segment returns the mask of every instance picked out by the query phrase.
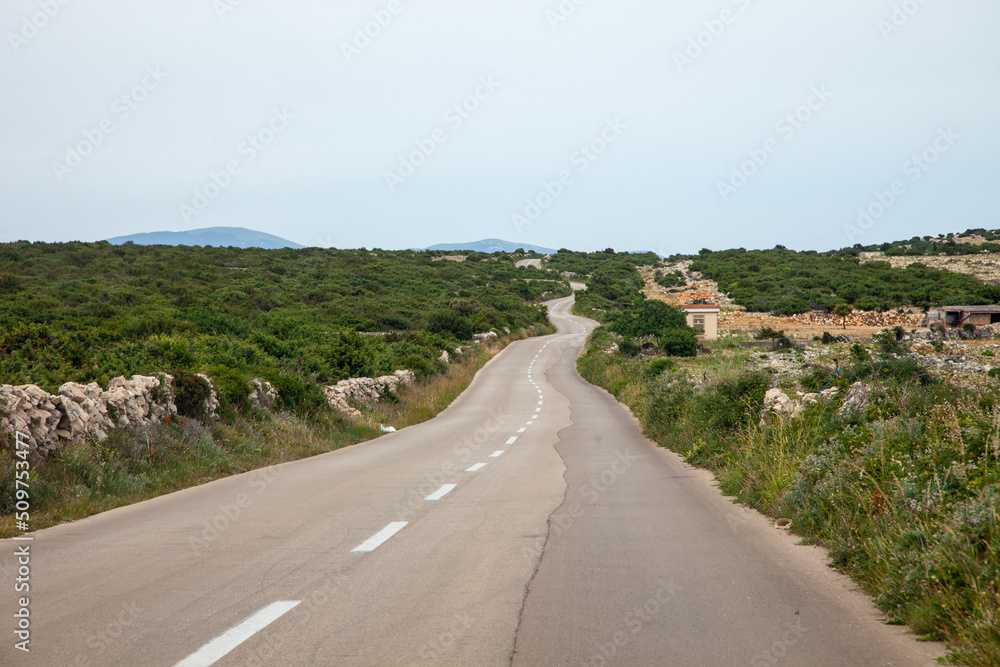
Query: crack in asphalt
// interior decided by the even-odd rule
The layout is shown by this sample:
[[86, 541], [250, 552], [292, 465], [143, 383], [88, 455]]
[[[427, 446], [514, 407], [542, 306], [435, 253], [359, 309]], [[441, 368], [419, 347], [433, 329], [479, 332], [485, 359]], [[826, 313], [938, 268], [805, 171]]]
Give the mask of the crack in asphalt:
[[[566, 399], [570, 408], [570, 424], [557, 432], [555, 441], [552, 446], [562, 462], [564, 469], [563, 473], [564, 487], [563, 493], [558, 505], [552, 510], [546, 522], [546, 530], [535, 567], [527, 583], [518, 614], [518, 621], [514, 630], [514, 640], [507, 664], [512, 664], [517, 652], [517, 645], [523, 620], [527, 599], [530, 594], [532, 585], [537, 576], [545, 556], [550, 537], [552, 533], [552, 524], [553, 518], [566, 503], [569, 492], [569, 485], [567, 477], [569, 470], [565, 460], [559, 450], [559, 446], [563, 441], [563, 432], [576, 427], [576, 420], [574, 416], [574, 408], [571, 401], [549, 381], [552, 391]], [[566, 333], [561, 335], [566, 338], [557, 358], [549, 368], [553, 367], [562, 360], [574, 336], [579, 334]], [[543, 375], [548, 381], [548, 371]]]

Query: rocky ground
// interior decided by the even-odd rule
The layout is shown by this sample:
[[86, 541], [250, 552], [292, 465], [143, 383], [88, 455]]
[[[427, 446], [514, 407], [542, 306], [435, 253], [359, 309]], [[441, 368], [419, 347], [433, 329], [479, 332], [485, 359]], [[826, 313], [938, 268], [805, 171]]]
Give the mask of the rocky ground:
[[[957, 336], [970, 334], [950, 329], [945, 336], [925, 330], [908, 334], [900, 341], [901, 347], [898, 357], [912, 359], [925, 368], [961, 384], [995, 380], [987, 376], [991, 369], [1000, 367], [1000, 327], [981, 327], [977, 332], [980, 338], [962, 338]], [[835, 358], [843, 365], [853, 362], [853, 349], [856, 342], [870, 354], [876, 354], [875, 344], [863, 337], [825, 345], [817, 341], [793, 349], [755, 353], [747, 357], [747, 365], [752, 368], [767, 369], [775, 375], [777, 384], [794, 398], [796, 394], [805, 394], [794, 389], [802, 379], [816, 368], [824, 369], [832, 377]], [[726, 334], [721, 341], [746, 339], [743, 333]]]
[[898, 256], [886, 257], [883, 253], [877, 252], [863, 253], [861, 259], [862, 263], [876, 261], [889, 262], [893, 268], [903, 268], [918, 263], [930, 267], [960, 273], [972, 275], [988, 284], [1000, 284], [1000, 254], [992, 253], [985, 253], [970, 255], [944, 256]]
[[[833, 334], [869, 337], [883, 329], [898, 326], [911, 329], [924, 326], [924, 314], [916, 310], [893, 311], [885, 313], [866, 311], [856, 311], [847, 317], [846, 329], [841, 319], [829, 314], [809, 313], [785, 317], [780, 317], [765, 313], [748, 312], [719, 290], [716, 282], [705, 279], [700, 273], [690, 271], [691, 260], [665, 264], [660, 267], [644, 267], [640, 269], [646, 283], [644, 291], [647, 298], [659, 300], [676, 306], [701, 300], [720, 304], [722, 310], [719, 321], [720, 332], [752, 332], [765, 327], [784, 331], [789, 337], [806, 340], [822, 335], [825, 330]], [[654, 282], [657, 271], [661, 273], [681, 272], [688, 284], [684, 287], [666, 288]]]

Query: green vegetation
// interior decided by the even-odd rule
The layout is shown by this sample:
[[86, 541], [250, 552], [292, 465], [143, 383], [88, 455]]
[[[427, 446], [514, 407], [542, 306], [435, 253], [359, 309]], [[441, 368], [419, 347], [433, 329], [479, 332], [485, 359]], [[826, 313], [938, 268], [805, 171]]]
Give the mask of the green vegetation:
[[[425, 377], [411, 387], [400, 387], [394, 395], [373, 406], [361, 406], [364, 419], [351, 423], [328, 409], [315, 411], [305, 419], [289, 412], [249, 411], [207, 426], [203, 420], [180, 416], [146, 428], [114, 430], [105, 442], [66, 445], [47, 457], [31, 456], [31, 526], [36, 530], [231, 475], [328, 452], [381, 435], [379, 424], [390, 424], [401, 428], [430, 419], [446, 407], [466, 388], [478, 370], [510, 342], [521, 336], [510, 336], [496, 342], [477, 346], [444, 374]], [[0, 447], [0, 538], [22, 534], [15, 526], [14, 453], [9, 445]], [[193, 375], [185, 380], [200, 388], [204, 384]]]
[[474, 333], [547, 325], [544, 309], [535, 302], [569, 293], [568, 285], [558, 280], [525, 280], [511, 262], [492, 257], [473, 262], [434, 261], [430, 253], [371, 251], [198, 248], [71, 243], [60, 245], [24, 242], [0, 246], [0, 287], [8, 297], [0, 300], [0, 384], [38, 384], [51, 393], [66, 381], [105, 383], [114, 376], [172, 371], [222, 373], [239, 408], [238, 391], [254, 375], [265, 377], [281, 389], [285, 408], [301, 411], [316, 403], [311, 387], [352, 376], [377, 375], [405, 367], [424, 377], [445, 371], [440, 354], [470, 340]]
[[[228, 475], [324, 452], [379, 435], [379, 423], [402, 427], [433, 417], [461, 392], [479, 368], [511, 340], [552, 330], [540, 301], [570, 294], [568, 284], [549, 274], [527, 274], [502, 253], [465, 262], [435, 261], [430, 253], [367, 251], [206, 248], [69, 243], [60, 245], [22, 242], [0, 247], [0, 384], [36, 384], [53, 394], [65, 381], [107, 383], [113, 376], [170, 372], [174, 377], [178, 417], [145, 428], [116, 430], [105, 442], [65, 446], [47, 457], [32, 455], [32, 526], [36, 529]], [[321, 388], [342, 378], [379, 375], [403, 368], [416, 372], [418, 383], [387, 397], [385, 404], [362, 408], [363, 420], [347, 422], [328, 405]], [[0, 536], [13, 534], [13, 442], [0, 442]], [[248, 401], [251, 377], [263, 377], [278, 389], [279, 401], [275, 414], [252, 409]], [[221, 421], [208, 426], [202, 407], [210, 387], [196, 373], [211, 376], [219, 396]], [[474, 333], [498, 332], [497, 342], [470, 344]], [[440, 359], [442, 350], [452, 355], [451, 366]]]
[[591, 276], [586, 280], [588, 288], [585, 292], [577, 294], [574, 313], [601, 320], [604, 312], [623, 308], [643, 299], [642, 292], [645, 283], [637, 270], [638, 266], [657, 264], [660, 260], [655, 253], [634, 254], [616, 253], [611, 249], [594, 253], [574, 252], [562, 248], [546, 265], [550, 270], [574, 273], [582, 277]]
[[[979, 229], [971, 229], [956, 235], [946, 235], [914, 237], [907, 241], [900, 241], [864, 246], [856, 245], [849, 250], [859, 252], [883, 252], [888, 256], [928, 256], [943, 255], [948, 256], [974, 254], [986, 252], [993, 253], [1000, 252], [1000, 230]], [[973, 237], [983, 238], [981, 242]]]
[[[598, 328], [577, 367], [586, 379], [609, 390], [638, 416], [648, 436], [683, 455], [689, 462], [714, 470], [724, 492], [773, 517], [789, 518], [796, 533], [830, 548], [835, 567], [855, 578], [894, 622], [909, 624], [916, 633], [948, 642], [953, 658], [963, 664], [985, 667], [1000, 664], [1000, 387], [990, 379], [951, 384], [911, 360], [886, 353], [897, 343], [897, 331], [888, 330], [870, 349], [834, 342], [818, 347], [824, 358], [855, 359], [842, 368], [841, 397], [853, 382], [863, 381], [874, 393], [863, 412], [838, 412], [843, 398], [818, 401], [797, 419], [761, 418], [765, 394], [776, 378], [767, 368], [757, 370], [752, 355], [724, 342], [713, 344], [714, 354], [689, 360], [634, 359], [622, 353], [608, 354], [609, 334]], [[795, 380], [782, 375], [781, 389], [815, 391], [831, 379], [831, 365], [814, 363]]]
[[720, 289], [749, 310], [786, 315], [806, 312], [813, 309], [836, 313], [838, 317], [845, 317], [835, 309], [842, 303], [858, 310], [888, 310], [910, 306], [925, 309], [932, 306], [959, 303], [970, 305], [1000, 302], [1000, 287], [985, 285], [973, 276], [945, 271], [915, 264], [903, 269], [891, 268], [888, 262], [859, 263], [859, 248], [824, 253], [792, 251], [779, 246], [771, 250], [729, 250], [718, 252], [703, 250], [695, 258], [690, 268], [717, 282]]

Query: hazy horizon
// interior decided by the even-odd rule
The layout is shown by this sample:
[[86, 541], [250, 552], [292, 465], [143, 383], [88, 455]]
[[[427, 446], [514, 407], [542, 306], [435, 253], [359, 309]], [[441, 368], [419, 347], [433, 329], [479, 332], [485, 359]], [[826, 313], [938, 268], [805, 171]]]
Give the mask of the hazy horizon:
[[1000, 225], [999, 165], [1000, 47], [990, 31], [1000, 18], [1000, 5], [983, 0], [931, 3], [919, 0], [849, 0], [835, 4], [730, 0], [684, 5], [629, 0], [613, 5], [570, 0], [515, 0], [501, 5], [472, 6], [451, 0], [383, 0], [346, 6], [306, 0], [278, 5], [220, 0], [141, 5], [112, 0], [98, 6], [58, 0], [14, 0], [0, 14], [6, 45], [0, 48], [0, 83], [9, 94], [0, 114], [7, 130], [0, 139], [0, 240], [91, 241], [128, 234], [242, 226], [307, 246], [410, 248], [494, 238], [555, 248], [650, 250], [666, 255], [736, 247], [826, 250]]

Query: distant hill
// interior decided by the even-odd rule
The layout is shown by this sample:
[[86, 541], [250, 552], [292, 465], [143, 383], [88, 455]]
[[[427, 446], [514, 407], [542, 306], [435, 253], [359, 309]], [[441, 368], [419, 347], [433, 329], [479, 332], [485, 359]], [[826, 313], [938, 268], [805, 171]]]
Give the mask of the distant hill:
[[497, 252], [505, 252], [510, 253], [518, 249], [522, 249], [543, 254], [555, 254], [558, 250], [521, 243], [515, 243], [498, 239], [487, 239], [475, 242], [452, 244], [440, 244], [424, 249], [431, 251], [444, 251], [451, 252], [460, 251], [481, 252], [491, 254]]
[[107, 239], [112, 245], [121, 245], [129, 242], [139, 245], [200, 246], [273, 249], [290, 248], [298, 249], [305, 247], [276, 236], [248, 229], [235, 227], [213, 227], [179, 232], [161, 232], [141, 233]]

